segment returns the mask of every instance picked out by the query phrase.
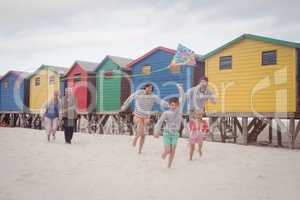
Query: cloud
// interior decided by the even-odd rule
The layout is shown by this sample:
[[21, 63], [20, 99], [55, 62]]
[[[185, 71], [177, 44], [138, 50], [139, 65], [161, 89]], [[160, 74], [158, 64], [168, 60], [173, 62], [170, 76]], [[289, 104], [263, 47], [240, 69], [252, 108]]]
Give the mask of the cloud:
[[1, 28], [0, 33], [0, 74], [4, 73], [9, 69], [27, 70], [38, 67], [42, 64], [48, 64], [69, 66], [77, 59], [100, 62], [103, 57], [108, 54], [134, 58], [157, 46], [166, 46], [174, 49], [179, 42], [188, 46], [198, 53], [203, 54], [244, 33], [260, 34], [282, 39], [299, 41], [298, 35], [300, 28], [297, 21], [300, 17], [298, 10], [300, 3], [292, 0], [287, 3], [271, 0], [262, 1], [256, 0], [248, 2], [232, 0], [228, 1], [201, 0], [171, 1], [162, 0], [140, 1], [127, 0], [119, 1], [101, 1], [65, 0], [39, 1], [35, 0], [19, 1], [14, 0], [1, 3], [2, 9], [0, 23]]

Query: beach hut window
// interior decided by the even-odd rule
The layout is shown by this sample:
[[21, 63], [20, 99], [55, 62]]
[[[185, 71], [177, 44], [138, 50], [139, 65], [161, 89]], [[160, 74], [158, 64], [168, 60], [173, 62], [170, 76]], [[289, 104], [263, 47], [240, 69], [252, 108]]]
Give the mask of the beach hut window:
[[54, 84], [55, 82], [55, 77], [54, 76], [50, 76], [49, 79], [49, 84]]
[[74, 77], [74, 81], [77, 82], [81, 81], [81, 75], [79, 74], [75, 74]]
[[151, 66], [149, 65], [145, 65], [144, 67], [143, 65], [142, 74], [145, 75], [150, 75], [151, 73]]
[[272, 50], [274, 51], [266, 51], [262, 52], [262, 65], [273, 65], [277, 63], [277, 54], [276, 50]]
[[107, 70], [109, 71], [105, 71], [104, 76], [106, 78], [112, 78], [113, 74], [113, 71], [111, 70]]
[[8, 88], [8, 81], [6, 79], [3, 83], [3, 88], [6, 89]]
[[231, 69], [232, 67], [232, 56], [222, 56], [224, 57], [220, 57], [219, 66], [220, 70], [227, 69]]
[[35, 86], [39, 86], [40, 84], [40, 77], [36, 77], [38, 78], [35, 78]]
[[181, 71], [181, 66], [179, 65], [171, 65], [170, 68], [171, 73], [180, 73]]

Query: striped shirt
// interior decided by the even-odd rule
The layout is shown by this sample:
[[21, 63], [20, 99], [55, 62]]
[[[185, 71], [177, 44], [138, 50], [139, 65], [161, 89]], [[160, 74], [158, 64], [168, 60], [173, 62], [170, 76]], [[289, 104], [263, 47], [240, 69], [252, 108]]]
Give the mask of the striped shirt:
[[153, 107], [155, 103], [159, 104], [164, 107], [167, 108], [169, 107], [169, 104], [165, 101], [160, 98], [156, 95], [152, 94], [146, 94], [146, 91], [144, 90], [138, 90], [130, 96], [124, 103], [121, 109], [122, 111], [126, 110], [133, 100], [135, 100], [135, 110], [134, 112], [138, 115], [142, 117], [149, 117], [151, 113]]

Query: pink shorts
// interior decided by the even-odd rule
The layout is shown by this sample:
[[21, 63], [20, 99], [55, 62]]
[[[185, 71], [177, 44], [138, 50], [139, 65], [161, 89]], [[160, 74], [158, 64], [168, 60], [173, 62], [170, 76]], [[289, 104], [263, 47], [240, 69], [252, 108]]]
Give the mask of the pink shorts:
[[189, 143], [191, 144], [195, 144], [204, 140], [205, 140], [205, 135], [203, 134], [191, 134], [189, 138]]

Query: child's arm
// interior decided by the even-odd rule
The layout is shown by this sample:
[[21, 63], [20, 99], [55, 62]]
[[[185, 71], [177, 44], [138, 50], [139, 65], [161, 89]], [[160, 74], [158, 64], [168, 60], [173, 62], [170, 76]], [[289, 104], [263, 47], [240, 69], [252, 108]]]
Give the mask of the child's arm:
[[179, 92], [179, 109], [181, 113], [183, 110], [183, 109], [185, 102], [185, 94], [182, 84], [177, 84], [177, 88]]
[[162, 99], [156, 95], [155, 96], [155, 102], [160, 105], [164, 107], [165, 108], [169, 108], [169, 103]]
[[161, 128], [163, 123], [166, 119], [166, 113], [164, 112], [159, 119], [156, 124], [154, 128], [154, 136], [157, 137], [158, 137], [160, 132], [161, 132]]

